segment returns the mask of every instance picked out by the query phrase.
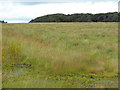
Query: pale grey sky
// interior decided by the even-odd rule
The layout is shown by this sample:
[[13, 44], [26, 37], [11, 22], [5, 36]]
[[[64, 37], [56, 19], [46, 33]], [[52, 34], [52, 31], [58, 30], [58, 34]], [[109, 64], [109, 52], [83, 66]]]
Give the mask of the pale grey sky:
[[4, 20], [8, 22], [9, 23], [26, 23], [30, 21], [30, 20], [35, 18], [41, 16], [49, 14], [60, 13], [68, 14], [79, 13], [99, 13], [114, 12], [118, 11], [118, 0], [20, 0], [0, 0], [0, 20]]

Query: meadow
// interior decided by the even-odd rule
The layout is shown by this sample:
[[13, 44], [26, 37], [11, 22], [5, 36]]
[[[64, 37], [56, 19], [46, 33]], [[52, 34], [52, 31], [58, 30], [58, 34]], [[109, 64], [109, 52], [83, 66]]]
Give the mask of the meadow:
[[2, 24], [2, 78], [3, 88], [117, 88], [118, 86], [118, 23], [105, 23], [102, 22], [98, 23], [25, 23], [20, 23]]

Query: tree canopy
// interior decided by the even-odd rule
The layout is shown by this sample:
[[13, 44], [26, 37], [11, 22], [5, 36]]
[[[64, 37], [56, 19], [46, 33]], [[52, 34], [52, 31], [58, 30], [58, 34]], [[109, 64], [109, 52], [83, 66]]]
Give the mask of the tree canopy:
[[30, 23], [39, 22], [119, 22], [119, 16], [120, 14], [117, 12], [113, 12], [109, 13], [103, 13], [95, 14], [87, 13], [83, 13], [69, 14], [65, 15], [67, 14], [57, 13], [59, 14], [52, 14], [39, 17], [36, 18], [31, 20]]
[[8, 23], [2, 20], [0, 20], [0, 23]]

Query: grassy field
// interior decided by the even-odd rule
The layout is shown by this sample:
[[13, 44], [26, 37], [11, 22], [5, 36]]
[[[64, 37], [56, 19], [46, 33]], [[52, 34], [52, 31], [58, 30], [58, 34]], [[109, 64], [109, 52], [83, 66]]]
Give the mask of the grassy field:
[[29, 23], [27, 24], [3, 24], [2, 35], [3, 35], [2, 46], [3, 46], [2, 51], [2, 60], [3, 64], [2, 68], [3, 72], [3, 87], [6, 88], [107, 88], [111, 87], [113, 88], [118, 87], [118, 45], [118, 23]]

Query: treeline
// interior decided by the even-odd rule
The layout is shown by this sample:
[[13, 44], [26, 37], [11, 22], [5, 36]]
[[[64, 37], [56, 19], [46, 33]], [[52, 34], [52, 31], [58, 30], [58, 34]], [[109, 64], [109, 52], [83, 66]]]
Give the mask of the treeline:
[[41, 17], [37, 17], [37, 18], [31, 20], [30, 23], [39, 22], [119, 22], [119, 19], [120, 13], [116, 12], [113, 12], [109, 13], [101, 13], [97, 14], [85, 13], [87, 14], [82, 13], [78, 14], [80, 13], [74, 14], [67, 14], [69, 15], [62, 14], [58, 13], [60, 14], [56, 14], [46, 15]]
[[0, 20], [0, 23], [8, 23], [2, 20]]

